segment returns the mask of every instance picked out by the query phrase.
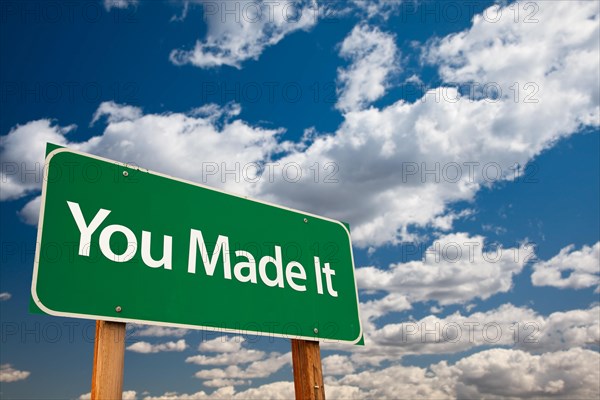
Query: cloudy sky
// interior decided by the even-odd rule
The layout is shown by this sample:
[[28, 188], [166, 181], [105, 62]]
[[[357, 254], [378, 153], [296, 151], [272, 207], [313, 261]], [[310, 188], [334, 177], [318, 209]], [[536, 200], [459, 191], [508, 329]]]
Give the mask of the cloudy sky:
[[[94, 321], [28, 314], [45, 145], [50, 142], [204, 184], [348, 222], [351, 226], [365, 347], [321, 344], [327, 398], [597, 398], [600, 394], [599, 138], [600, 6], [596, 1], [383, 1], [191, 1], [86, 0], [79, 2], [1, 1], [0, 94], [1, 228], [0, 308], [1, 312], [0, 393], [1, 398], [85, 398], [89, 397], [93, 350]], [[128, 326], [124, 399], [287, 398], [293, 396], [290, 347], [288, 340], [149, 326]]]

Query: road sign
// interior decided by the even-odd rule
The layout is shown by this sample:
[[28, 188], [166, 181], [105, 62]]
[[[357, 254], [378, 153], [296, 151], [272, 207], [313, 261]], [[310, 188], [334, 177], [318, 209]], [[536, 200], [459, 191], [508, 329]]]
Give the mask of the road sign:
[[350, 236], [347, 227], [338, 221], [238, 196], [168, 176], [65, 148], [56, 148], [47, 155], [32, 286], [32, 299], [43, 312], [51, 315], [123, 322], [132, 322], [311, 340], [324, 340], [358, 343], [362, 337]]

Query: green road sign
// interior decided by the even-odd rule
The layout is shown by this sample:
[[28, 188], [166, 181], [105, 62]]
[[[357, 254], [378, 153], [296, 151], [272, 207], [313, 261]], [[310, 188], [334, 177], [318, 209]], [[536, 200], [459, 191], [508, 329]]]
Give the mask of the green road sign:
[[362, 335], [349, 230], [340, 222], [279, 206], [253, 200], [65, 148], [56, 148], [47, 155], [32, 286], [32, 300], [45, 313], [60, 316], [162, 325], [313, 340], [325, 340], [358, 343]]

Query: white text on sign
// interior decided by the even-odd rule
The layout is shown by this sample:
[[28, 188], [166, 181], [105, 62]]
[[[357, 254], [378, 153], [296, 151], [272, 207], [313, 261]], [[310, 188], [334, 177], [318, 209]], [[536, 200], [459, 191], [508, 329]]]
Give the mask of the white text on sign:
[[[247, 251], [238, 250], [233, 253], [237, 259], [232, 268], [231, 255], [228, 236], [218, 235], [215, 247], [210, 257], [201, 230], [190, 229], [189, 250], [187, 273], [196, 274], [197, 256], [199, 252], [206, 275], [212, 277], [217, 269], [219, 259], [222, 259], [223, 273], [223, 278], [229, 280], [234, 278], [240, 282], [258, 283], [258, 277], [265, 286], [284, 288], [286, 282], [289, 287], [298, 292], [303, 292], [307, 290], [305, 283], [307, 279], [306, 271], [303, 265], [296, 261], [290, 261], [283, 265], [281, 246], [274, 245], [274, 256], [266, 255], [258, 260], [258, 267], [255, 257]], [[99, 246], [102, 253], [107, 259], [117, 262], [127, 262], [134, 257], [138, 249], [138, 239], [132, 230], [122, 225], [114, 224], [104, 227], [100, 233]], [[79, 249], [78, 254], [85, 257], [90, 257], [91, 238], [112, 211], [101, 208], [88, 225], [78, 203], [66, 201], [80, 233]], [[142, 260], [146, 266], [153, 268], [163, 268], [167, 270], [172, 270], [172, 248], [173, 238], [167, 235], [163, 235], [163, 251], [161, 260], [155, 260], [150, 253], [151, 238], [152, 234], [147, 231], [141, 231], [141, 252]], [[332, 277], [335, 276], [335, 270], [331, 269], [330, 263], [323, 263], [322, 267], [320, 257], [314, 256], [314, 264], [317, 294], [324, 294], [324, 285], [329, 296], [337, 297], [338, 293], [333, 287]], [[128, 244], [127, 249], [121, 254], [115, 254], [110, 245], [110, 240], [115, 233], [120, 233], [125, 236]], [[268, 276], [270, 269], [276, 271], [274, 279]]]

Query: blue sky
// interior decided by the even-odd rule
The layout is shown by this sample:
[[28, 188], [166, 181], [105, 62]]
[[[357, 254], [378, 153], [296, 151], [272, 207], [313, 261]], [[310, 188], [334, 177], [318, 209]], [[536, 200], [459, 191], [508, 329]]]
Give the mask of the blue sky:
[[[1, 1], [0, 72], [1, 241], [0, 296], [1, 323], [0, 390], [1, 398], [85, 398], [89, 391], [93, 350], [93, 321], [33, 315], [28, 310], [45, 142], [51, 142], [238, 193], [350, 222], [366, 347], [322, 345], [327, 398], [528, 398], [533, 397], [598, 398], [600, 328], [599, 195], [599, 3], [583, 1], [506, 2], [362, 1], [338, 2], [282, 1], [276, 6], [258, 2], [106, 0], [80, 2]], [[288, 340], [149, 327], [129, 326], [124, 385], [124, 398], [289, 398], [293, 392]], [[263, 175], [256, 183], [221, 171], [253, 163], [274, 168], [273, 180]], [[289, 164], [303, 172], [298, 180], [285, 175]], [[219, 174], [206, 174], [216, 164]], [[458, 325], [463, 335], [451, 336]]]

